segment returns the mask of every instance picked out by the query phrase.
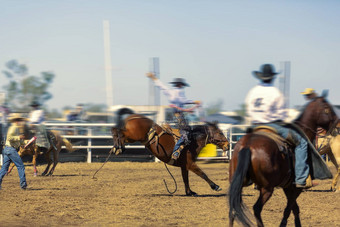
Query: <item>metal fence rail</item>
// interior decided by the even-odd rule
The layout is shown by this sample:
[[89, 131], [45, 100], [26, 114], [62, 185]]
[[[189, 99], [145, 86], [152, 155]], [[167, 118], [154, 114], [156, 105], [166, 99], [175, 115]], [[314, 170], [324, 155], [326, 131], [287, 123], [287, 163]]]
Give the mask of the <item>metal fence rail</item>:
[[[87, 162], [91, 164], [93, 156], [92, 151], [94, 149], [112, 149], [113, 144], [96, 145], [93, 144], [93, 140], [98, 139], [112, 139], [111, 129], [115, 124], [103, 123], [45, 123], [45, 125], [48, 129], [55, 130], [59, 131], [62, 136], [67, 139], [83, 139], [87, 141], [86, 145], [74, 145], [73, 147], [77, 149], [87, 149]], [[219, 148], [217, 154], [223, 154], [222, 156], [210, 157], [199, 157], [198, 160], [223, 160], [228, 161], [230, 158], [235, 144], [238, 140], [245, 133], [237, 133], [233, 132], [233, 128], [240, 128], [248, 126], [246, 125], [235, 125], [230, 128], [226, 130], [223, 130], [224, 133], [229, 140], [231, 145], [229, 150], [225, 155]], [[146, 149], [144, 145], [126, 145], [125, 148], [128, 149]], [[2, 166], [2, 155], [0, 161]], [[66, 147], [61, 147], [64, 149]]]

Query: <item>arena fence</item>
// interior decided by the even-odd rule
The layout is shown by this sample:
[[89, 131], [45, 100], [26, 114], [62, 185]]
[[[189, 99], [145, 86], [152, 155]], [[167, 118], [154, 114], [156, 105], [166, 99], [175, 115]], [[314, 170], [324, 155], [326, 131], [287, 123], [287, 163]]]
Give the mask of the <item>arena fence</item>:
[[[112, 148], [113, 144], [111, 132], [111, 128], [115, 125], [108, 123], [44, 123], [48, 129], [55, 130], [59, 131], [64, 138], [72, 140], [80, 139], [87, 142], [85, 144], [79, 145], [76, 142], [73, 147], [77, 149], [84, 149], [87, 151], [86, 160], [89, 164], [92, 162], [94, 157], [98, 158], [98, 154], [93, 154], [93, 150], [103, 149], [107, 149], [108, 151]], [[198, 160], [220, 160], [227, 161], [230, 159], [234, 146], [240, 137], [244, 136], [244, 127], [248, 127], [245, 125], [233, 125], [233, 126], [223, 131], [229, 140], [231, 144], [229, 151], [225, 153], [221, 150], [217, 149], [217, 157], [199, 157]], [[146, 149], [144, 145], [127, 144], [125, 149]], [[100, 144], [94, 144], [94, 140], [100, 140], [105, 141]], [[109, 154], [107, 153], [101, 155], [101, 157], [107, 156]], [[2, 154], [0, 159], [1, 164], [2, 166]], [[153, 160], [158, 161], [157, 158]], [[150, 158], [151, 154], [147, 157]]]

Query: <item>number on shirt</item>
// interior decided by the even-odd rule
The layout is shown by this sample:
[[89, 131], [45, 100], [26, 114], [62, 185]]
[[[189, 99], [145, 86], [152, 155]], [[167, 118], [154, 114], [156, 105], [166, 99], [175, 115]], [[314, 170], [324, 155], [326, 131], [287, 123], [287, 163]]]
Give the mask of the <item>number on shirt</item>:
[[254, 107], [258, 108], [262, 106], [260, 105], [263, 105], [262, 100], [263, 102], [263, 98], [257, 98], [254, 102]]

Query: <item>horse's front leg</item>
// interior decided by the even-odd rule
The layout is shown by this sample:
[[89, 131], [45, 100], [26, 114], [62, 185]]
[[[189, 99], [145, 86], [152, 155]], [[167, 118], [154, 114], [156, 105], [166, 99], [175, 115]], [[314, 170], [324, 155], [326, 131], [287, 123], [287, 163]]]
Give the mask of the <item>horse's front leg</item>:
[[221, 191], [221, 188], [219, 186], [209, 179], [207, 175], [199, 168], [195, 162], [191, 161], [192, 162], [188, 162], [188, 170], [192, 171], [193, 172], [199, 176], [203, 179], [210, 185], [211, 189], [212, 189], [216, 191]]
[[183, 180], [185, 187], [185, 192], [187, 196], [195, 196], [198, 194], [192, 191], [191, 190], [189, 184], [188, 170], [187, 169], [185, 166], [181, 166], [181, 171]]
[[331, 189], [332, 191], [336, 191], [336, 187], [338, 179], [340, 175], [340, 166], [337, 170], [337, 172], [333, 179]]
[[292, 210], [295, 218], [295, 226], [299, 227], [301, 225], [299, 213], [299, 208], [296, 201], [297, 197], [299, 196], [302, 191], [301, 189], [297, 189], [294, 185], [291, 185], [287, 188], [285, 188], [283, 189], [285, 194], [287, 198], [287, 205], [284, 211], [284, 215], [280, 224], [280, 227], [287, 226], [288, 219]]
[[36, 177], [38, 172], [37, 170], [36, 163], [36, 159], [38, 155], [38, 149], [35, 149], [35, 153], [33, 155], [32, 162], [34, 170], [34, 177]]

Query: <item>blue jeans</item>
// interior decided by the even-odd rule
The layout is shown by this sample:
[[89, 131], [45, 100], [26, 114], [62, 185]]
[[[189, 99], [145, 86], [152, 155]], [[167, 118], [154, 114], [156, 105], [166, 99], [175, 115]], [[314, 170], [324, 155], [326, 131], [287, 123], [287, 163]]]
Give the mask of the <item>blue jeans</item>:
[[302, 185], [306, 184], [306, 180], [309, 174], [309, 166], [307, 163], [308, 154], [307, 151], [308, 147], [308, 143], [306, 139], [301, 136], [300, 134], [295, 131], [277, 124], [272, 123], [274, 124], [265, 124], [272, 127], [276, 129], [279, 135], [283, 137], [283, 138], [287, 138], [287, 137], [290, 132], [295, 139], [295, 140], [300, 141], [299, 142], [295, 149], [295, 184], [302, 184]]
[[23, 162], [16, 149], [15, 148], [6, 146], [3, 151], [3, 163], [2, 167], [0, 171], [0, 185], [1, 187], [2, 180], [3, 178], [6, 174], [9, 168], [11, 162], [12, 162], [16, 165], [18, 172], [20, 180], [20, 184], [21, 188], [23, 188], [27, 187], [27, 184], [25, 174], [25, 168]]

